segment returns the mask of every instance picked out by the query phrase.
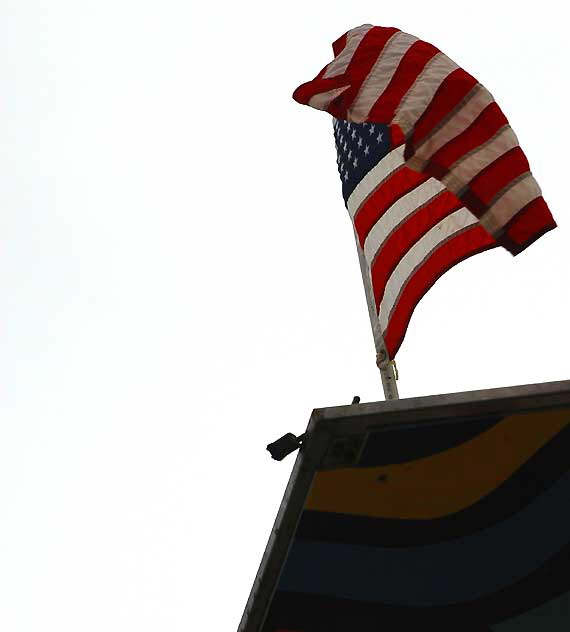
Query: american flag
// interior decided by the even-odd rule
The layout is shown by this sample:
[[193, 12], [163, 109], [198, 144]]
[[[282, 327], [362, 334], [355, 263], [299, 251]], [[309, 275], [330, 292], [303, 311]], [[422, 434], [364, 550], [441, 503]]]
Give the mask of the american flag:
[[480, 83], [432, 45], [397, 29], [364, 25], [349, 31], [332, 45], [335, 57], [314, 80], [300, 86], [293, 95], [298, 102], [329, 112], [333, 117], [338, 166], [344, 199], [354, 226], [377, 350], [392, 359], [400, 347], [414, 309], [422, 297], [444, 272], [469, 256], [500, 245], [515, 255], [556, 225], [509, 123], [489, 92]]

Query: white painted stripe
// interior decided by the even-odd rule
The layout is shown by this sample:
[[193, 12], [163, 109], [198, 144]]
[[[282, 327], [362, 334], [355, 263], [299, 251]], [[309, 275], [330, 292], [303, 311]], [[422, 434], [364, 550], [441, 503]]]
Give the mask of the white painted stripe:
[[506, 191], [480, 219], [481, 224], [492, 236], [498, 232], [524, 207], [535, 199], [541, 196], [541, 191], [539, 185], [530, 173], [528, 176]]
[[386, 240], [390, 235], [409, 215], [413, 214], [416, 210], [445, 189], [442, 183], [432, 178], [430, 178], [395, 202], [374, 225], [367, 237], [364, 244], [364, 253], [369, 267]]
[[455, 111], [446, 123], [438, 130], [422, 142], [416, 151], [416, 155], [423, 159], [428, 159], [450, 141], [466, 130], [484, 110], [487, 107], [494, 102], [493, 96], [480, 84], [474, 88], [478, 91]]
[[347, 34], [347, 41], [345, 47], [335, 59], [328, 65], [323, 77], [324, 78], [330, 78], [344, 73], [353, 57], [356, 50], [367, 32], [373, 27], [369, 23], [351, 30]]
[[458, 67], [452, 60], [442, 53], [438, 53], [426, 65], [406, 94], [397, 109], [393, 122], [399, 124], [405, 135], [409, 134], [417, 121], [432, 100], [441, 83]]
[[461, 158], [452, 165], [448, 174], [442, 178], [443, 183], [451, 190], [455, 193], [457, 193], [472, 180], [475, 176], [501, 156], [518, 145], [518, 140], [512, 129], [507, 125], [501, 129], [497, 135], [470, 153]]
[[456, 233], [463, 231], [467, 227], [476, 223], [477, 219], [464, 207], [442, 220], [422, 237], [403, 257], [388, 280], [383, 298], [380, 305], [379, 314], [381, 329], [385, 333], [391, 315], [395, 307], [401, 291], [405, 285], [412, 276], [417, 268], [437, 247]]
[[401, 145], [388, 154], [371, 170], [366, 175], [355, 188], [347, 201], [347, 206], [352, 219], [362, 204], [387, 177], [404, 164], [404, 146]]
[[309, 99], [308, 105], [314, 108], [322, 110], [326, 110], [332, 100], [347, 90], [349, 85], [341, 87], [325, 92], [316, 94]]
[[388, 41], [380, 53], [374, 65], [364, 81], [348, 112], [350, 120], [357, 122], [365, 121], [373, 105], [384, 92], [395, 73], [402, 58], [412, 45], [419, 39], [414, 36], [403, 32], [397, 32]]

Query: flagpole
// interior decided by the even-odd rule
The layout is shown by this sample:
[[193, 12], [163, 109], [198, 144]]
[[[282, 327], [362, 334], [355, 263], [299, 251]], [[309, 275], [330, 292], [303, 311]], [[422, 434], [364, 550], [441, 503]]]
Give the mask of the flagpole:
[[376, 363], [380, 372], [385, 398], [387, 400], [395, 400], [399, 399], [399, 395], [396, 381], [397, 379], [397, 374], [394, 361], [390, 360], [382, 334], [378, 317], [371, 283], [363, 251], [359, 243], [358, 238], [355, 231], [356, 243], [360, 267], [364, 285], [371, 326], [376, 350]]
[[395, 365], [395, 361], [390, 361], [384, 349], [384, 353], [377, 353], [377, 365], [380, 371], [384, 393], [386, 400], [395, 400], [399, 399], [399, 395], [397, 385], [397, 371]]

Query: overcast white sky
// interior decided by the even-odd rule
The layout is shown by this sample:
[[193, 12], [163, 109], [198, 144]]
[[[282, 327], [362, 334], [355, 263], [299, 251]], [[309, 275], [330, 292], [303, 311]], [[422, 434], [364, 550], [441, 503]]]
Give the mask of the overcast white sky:
[[348, 403], [356, 393], [365, 401], [383, 399], [351, 228], [340, 192], [330, 120], [323, 114], [295, 104], [290, 95], [297, 85], [312, 78], [331, 58], [330, 43], [349, 28], [366, 22], [401, 28], [435, 44], [489, 87], [510, 120], [559, 226], [515, 259], [500, 249], [471, 258], [445, 275], [420, 303], [398, 357], [401, 397], [564, 379], [569, 378], [568, 298], [570, 235], [567, 198], [568, 34], [565, 4], [482, 1], [475, 3], [292, 1], [280, 4], [250, 0], [235, 3], [114, 0], [0, 0], [0, 373], [0, 629], [7, 632], [229, 631], [237, 627], [294, 459], [273, 463], [264, 446], [287, 431], [302, 432], [313, 408]]

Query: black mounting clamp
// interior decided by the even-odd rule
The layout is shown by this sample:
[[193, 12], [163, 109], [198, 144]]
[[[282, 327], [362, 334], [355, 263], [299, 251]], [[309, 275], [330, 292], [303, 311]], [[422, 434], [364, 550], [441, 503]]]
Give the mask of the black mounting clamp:
[[288, 455], [299, 449], [302, 444], [306, 434], [303, 434], [298, 437], [291, 433], [287, 433], [276, 441], [267, 445], [267, 449], [270, 453], [272, 458], [279, 461], [283, 460]]

